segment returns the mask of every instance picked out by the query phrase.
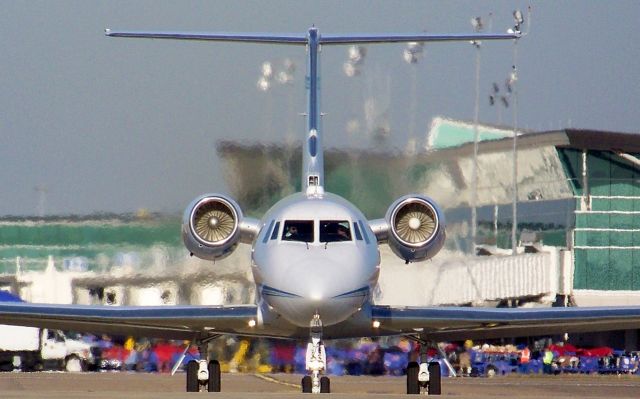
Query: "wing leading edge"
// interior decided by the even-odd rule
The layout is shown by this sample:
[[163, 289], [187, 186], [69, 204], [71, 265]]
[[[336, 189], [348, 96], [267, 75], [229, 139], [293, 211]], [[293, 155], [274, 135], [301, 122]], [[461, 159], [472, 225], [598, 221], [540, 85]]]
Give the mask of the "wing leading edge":
[[406, 307], [372, 306], [372, 319], [380, 322], [380, 328], [389, 333], [410, 334], [420, 334], [423, 338], [437, 341], [549, 335], [569, 333], [640, 329], [640, 306], [619, 307], [521, 308], [426, 307]]
[[256, 319], [257, 307], [253, 305], [247, 306], [153, 306], [123, 307], [18, 303], [0, 302], [0, 323], [25, 326], [42, 327], [82, 332], [103, 333], [175, 339], [192, 339], [196, 335], [206, 336], [221, 333], [233, 333], [246, 332], [249, 321]]

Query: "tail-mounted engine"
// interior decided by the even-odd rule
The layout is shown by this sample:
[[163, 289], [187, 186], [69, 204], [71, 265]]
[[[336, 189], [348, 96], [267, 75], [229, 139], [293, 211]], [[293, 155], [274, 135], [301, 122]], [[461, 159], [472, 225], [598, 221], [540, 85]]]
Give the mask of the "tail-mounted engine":
[[200, 197], [193, 201], [185, 211], [182, 226], [182, 235], [185, 246], [191, 254], [203, 259], [212, 260], [224, 258], [233, 252], [239, 242], [244, 241], [242, 228], [243, 214], [238, 204], [230, 198], [216, 194], [209, 194]]
[[388, 209], [385, 218], [389, 227], [388, 236], [388, 243], [394, 254], [408, 262], [421, 261], [429, 259], [436, 255], [442, 247], [446, 238], [444, 219], [442, 212], [433, 200], [427, 197], [418, 195], [410, 195], [401, 198], [394, 202]]

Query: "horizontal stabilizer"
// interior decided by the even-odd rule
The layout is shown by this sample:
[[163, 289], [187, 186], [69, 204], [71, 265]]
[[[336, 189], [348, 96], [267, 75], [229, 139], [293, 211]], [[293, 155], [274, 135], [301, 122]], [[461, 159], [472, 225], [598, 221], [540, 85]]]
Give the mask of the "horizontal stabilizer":
[[467, 34], [431, 34], [427, 33], [407, 34], [366, 34], [336, 35], [334, 34], [322, 35], [319, 42], [325, 45], [380, 43], [418, 42], [433, 42], [456, 41], [471, 41], [494, 40], [519, 39], [522, 35], [518, 32], [513, 33], [499, 34], [479, 34], [475, 33]]
[[[240, 42], [301, 45], [307, 44], [309, 37], [305, 34], [285, 34], [251, 33], [203, 32], [191, 32], [115, 31], [107, 28], [104, 35], [111, 37], [187, 40]], [[433, 34], [427, 33], [405, 34], [333, 34], [319, 35], [318, 41], [319, 45], [338, 45], [378, 43], [423, 42], [469, 41], [518, 39], [522, 36], [519, 32], [500, 34], [480, 34], [476, 33], [464, 34]]]
[[303, 45], [307, 43], [307, 36], [299, 34], [278, 34], [256, 33], [236, 33], [214, 32], [161, 32], [139, 31], [114, 31], [110, 29], [105, 29], [105, 35], [111, 37], [141, 38], [186, 40], [209, 41], [243, 42], [258, 43], [285, 44], [292, 44]]

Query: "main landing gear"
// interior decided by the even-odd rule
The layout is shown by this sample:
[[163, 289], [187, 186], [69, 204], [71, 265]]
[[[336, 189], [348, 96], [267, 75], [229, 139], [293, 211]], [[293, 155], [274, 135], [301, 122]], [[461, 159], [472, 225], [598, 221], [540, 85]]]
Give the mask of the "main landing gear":
[[199, 392], [202, 388], [209, 392], [220, 392], [221, 388], [221, 374], [220, 365], [217, 360], [212, 360], [208, 361], [208, 343], [213, 339], [217, 338], [217, 335], [203, 340], [196, 340], [201, 358], [200, 361], [192, 360], [187, 364], [186, 371], [186, 392]]
[[322, 340], [322, 323], [317, 313], [310, 322], [310, 341], [307, 346], [306, 355], [306, 370], [311, 374], [302, 378], [301, 385], [303, 393], [330, 393], [330, 379], [325, 376], [320, 376], [326, 369], [326, 356], [324, 344]]
[[441, 395], [441, 370], [440, 365], [437, 361], [427, 362], [427, 355], [428, 345], [423, 341], [410, 337], [412, 339], [420, 343], [420, 351], [419, 362], [409, 362], [406, 370], [407, 384], [407, 394], [420, 394], [422, 391], [430, 395]]
[[439, 362], [424, 362], [420, 363], [416, 362], [409, 362], [407, 369], [407, 394], [420, 394], [422, 389], [423, 390], [430, 395], [441, 395], [441, 372]]

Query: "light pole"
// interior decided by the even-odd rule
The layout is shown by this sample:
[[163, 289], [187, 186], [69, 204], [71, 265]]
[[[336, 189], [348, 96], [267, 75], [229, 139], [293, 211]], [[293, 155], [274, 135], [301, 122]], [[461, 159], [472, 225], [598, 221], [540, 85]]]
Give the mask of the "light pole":
[[417, 148], [415, 136], [416, 115], [417, 101], [417, 72], [416, 67], [419, 60], [423, 56], [424, 50], [424, 43], [420, 42], [409, 42], [403, 52], [403, 60], [411, 66], [411, 93], [409, 113], [409, 143], [408, 148], [410, 148], [412, 154], [414, 154]]
[[45, 215], [46, 209], [46, 197], [49, 191], [47, 187], [43, 185], [39, 185], [33, 188], [38, 193], [39, 199], [37, 209], [37, 216], [42, 219]]
[[[352, 78], [358, 76], [362, 73], [362, 69], [366, 55], [367, 50], [366, 47], [353, 45], [349, 47], [347, 51], [347, 59], [343, 64], [343, 71], [347, 77]], [[364, 103], [364, 98], [359, 98], [364, 96], [363, 91], [360, 87], [355, 90], [352, 90], [352, 96], [351, 100], [353, 116], [347, 121], [346, 130], [351, 145], [353, 145], [354, 135], [361, 130], [362, 125], [358, 116], [359, 112], [358, 108], [360, 104]], [[355, 80], [353, 84], [357, 84]]]
[[[474, 121], [474, 135], [473, 158], [473, 168], [471, 194], [471, 243], [473, 254], [476, 255], [477, 233], [477, 193], [478, 171], [478, 151], [479, 131], [478, 127], [479, 111], [479, 94], [480, 90], [479, 85], [480, 77], [481, 45], [480, 41], [475, 40], [470, 43], [475, 47], [476, 51], [475, 90]], [[471, 19], [471, 23], [476, 33], [482, 32], [484, 26], [481, 17], [475, 17]]]
[[517, 209], [518, 187], [517, 175], [518, 173], [517, 162], [518, 164], [517, 149], [518, 124], [517, 119], [517, 91], [515, 88], [515, 83], [517, 79], [517, 70], [515, 64], [516, 52], [514, 49], [514, 63], [511, 77], [512, 77], [513, 92], [514, 98], [513, 117], [514, 121], [513, 136], [513, 182], [512, 217], [513, 222], [512, 227], [512, 254], [517, 255]]
[[[271, 90], [273, 87], [274, 82], [283, 85], [292, 85], [294, 81], [294, 74], [296, 67], [292, 60], [288, 58], [284, 58], [282, 65], [282, 69], [276, 70], [272, 62], [268, 61], [263, 62], [261, 66], [261, 73], [256, 83], [257, 89], [268, 94], [267, 114], [267, 124], [269, 132], [271, 134], [272, 126], [272, 101]], [[290, 95], [290, 103], [292, 102], [292, 98]]]
[[[498, 114], [498, 123], [502, 125], [501, 105], [508, 109], [510, 97], [513, 97], [513, 105], [512, 109], [513, 115], [513, 135], [512, 158], [512, 227], [511, 232], [512, 254], [517, 255], [517, 207], [518, 193], [517, 180], [518, 170], [517, 165], [518, 161], [517, 152], [518, 120], [518, 100], [516, 83], [518, 79], [517, 72], [517, 46], [518, 40], [514, 40], [513, 61], [512, 69], [508, 77], [505, 81], [505, 86], [506, 94], [501, 96], [499, 86], [495, 81], [492, 85], [492, 91], [489, 97], [490, 106], [496, 106]], [[521, 11], [517, 10], [513, 12], [515, 26], [508, 31], [521, 33], [521, 28], [524, 21], [523, 15]]]
[[[513, 115], [514, 122], [513, 137], [513, 182], [512, 223], [512, 255], [517, 255], [517, 198], [518, 194], [517, 179], [517, 141], [518, 119], [518, 100], [516, 83], [518, 78], [517, 75], [517, 39], [514, 42], [513, 62], [512, 71], [510, 77], [510, 86], [513, 91], [514, 100]], [[512, 13], [515, 21], [514, 31], [521, 32], [522, 23], [524, 22], [522, 12], [517, 10]]]
[[266, 97], [267, 105], [266, 103], [265, 123], [268, 137], [273, 137], [273, 125], [272, 121], [273, 109], [273, 101], [272, 96], [270, 90], [272, 86], [273, 76], [274, 75], [272, 63], [269, 61], [264, 61], [261, 66], [261, 74], [256, 84], [258, 89], [266, 94], [267, 98]]
[[[267, 102], [266, 107], [266, 119], [267, 133], [271, 138], [273, 135], [273, 96], [272, 89], [275, 87], [273, 83], [285, 86], [290, 86], [294, 84], [294, 75], [296, 67], [295, 63], [290, 58], [285, 58], [282, 62], [282, 68], [276, 69], [271, 61], [266, 61], [261, 64], [261, 73], [256, 83], [257, 89], [265, 93]], [[287, 125], [286, 139], [286, 143], [290, 144], [292, 139], [294, 119], [293, 104], [293, 97], [292, 90], [289, 90], [288, 100], [289, 112], [289, 121]], [[291, 156], [289, 151], [285, 151], [285, 157], [284, 161], [289, 165]], [[291, 177], [289, 174], [288, 182], [291, 182]], [[291, 174], [290, 168], [285, 169]]]

